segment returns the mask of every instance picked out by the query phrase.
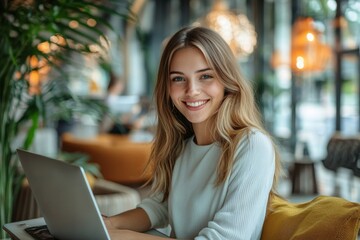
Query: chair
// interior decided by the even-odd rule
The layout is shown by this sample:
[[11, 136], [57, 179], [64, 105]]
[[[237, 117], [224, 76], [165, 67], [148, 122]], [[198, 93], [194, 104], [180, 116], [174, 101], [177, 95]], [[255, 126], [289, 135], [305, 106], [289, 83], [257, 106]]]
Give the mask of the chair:
[[[327, 149], [327, 156], [322, 162], [325, 168], [329, 170], [334, 172], [335, 176], [334, 181], [335, 188], [334, 195], [338, 195], [339, 188], [337, 184], [336, 179], [338, 173], [341, 168], [348, 169], [350, 170], [350, 178], [352, 179], [355, 177], [360, 177], [360, 137], [348, 137], [342, 136], [338, 134], [333, 135], [328, 142]], [[351, 189], [351, 186], [348, 188]]]
[[327, 155], [323, 162], [324, 166], [328, 169], [333, 171], [337, 171], [340, 167], [346, 168], [352, 170], [354, 174], [360, 176], [360, 170], [358, 165], [358, 161], [360, 158], [360, 138], [353, 138], [355, 137], [350, 138], [337, 136], [333, 136], [329, 141], [327, 147]]
[[84, 139], [77, 137], [75, 137], [69, 133], [67, 133], [62, 136], [61, 141], [62, 144], [61, 149], [65, 152], [79, 152], [87, 154], [89, 157], [89, 161], [99, 165], [101, 174], [105, 180], [111, 181], [127, 185], [138, 185], [143, 183], [149, 179], [151, 175], [151, 169], [145, 170], [150, 154], [152, 144], [148, 142], [134, 142], [126, 135], [104, 134], [100, 134], [94, 138]]

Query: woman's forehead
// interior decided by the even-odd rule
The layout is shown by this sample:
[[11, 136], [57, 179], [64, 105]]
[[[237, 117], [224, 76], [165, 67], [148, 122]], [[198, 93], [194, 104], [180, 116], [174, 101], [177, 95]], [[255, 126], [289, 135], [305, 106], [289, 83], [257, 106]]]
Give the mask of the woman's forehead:
[[195, 47], [191, 46], [187, 47], [186, 47], [176, 50], [173, 54], [170, 60], [169, 65], [170, 71], [179, 69], [180, 68], [197, 68], [202, 69], [207, 68], [211, 68], [211, 66], [205, 56], [201, 50]]

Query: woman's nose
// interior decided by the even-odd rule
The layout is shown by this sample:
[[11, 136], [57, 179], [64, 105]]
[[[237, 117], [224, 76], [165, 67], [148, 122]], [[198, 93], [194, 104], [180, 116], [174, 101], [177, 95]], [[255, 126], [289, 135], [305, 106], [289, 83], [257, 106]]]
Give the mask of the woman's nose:
[[199, 85], [196, 81], [192, 80], [188, 81], [186, 92], [187, 95], [192, 96], [198, 94], [200, 91]]

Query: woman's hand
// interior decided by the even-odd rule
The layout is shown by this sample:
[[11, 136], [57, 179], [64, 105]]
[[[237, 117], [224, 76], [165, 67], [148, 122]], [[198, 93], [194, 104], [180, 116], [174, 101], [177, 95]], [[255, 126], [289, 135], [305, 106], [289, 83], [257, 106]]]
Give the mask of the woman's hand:
[[148, 234], [141, 232], [145, 232], [150, 229], [150, 223], [146, 214], [146, 218], [143, 214], [145, 213], [141, 208], [136, 210], [131, 210], [125, 213], [120, 214], [112, 217], [102, 216], [104, 222], [110, 236], [111, 240], [153, 240], [168, 239], [170, 238], [161, 237]]
[[143, 233], [135, 232], [130, 230], [126, 230], [110, 228], [108, 231], [109, 234], [111, 239], [114, 240], [156, 240], [171, 239], [169, 238], [161, 237]]
[[108, 231], [114, 230], [117, 229], [111, 222], [111, 218], [110, 218], [106, 216], [102, 215], [103, 220]]
[[102, 216], [102, 217], [111, 239], [127, 239], [129, 240], [134, 239], [138, 239], [140, 238], [136, 238], [136, 232], [135, 232], [128, 230], [119, 229], [114, 226], [111, 221], [111, 219], [110, 217]]
[[141, 233], [129, 230], [121, 229], [116, 228], [112, 223], [110, 217], [102, 216], [106, 227], [110, 236], [110, 239], [117, 240], [117, 239], [126, 240], [154, 240], [167, 239], [171, 239], [169, 238], [161, 237], [148, 234], [145, 233]]

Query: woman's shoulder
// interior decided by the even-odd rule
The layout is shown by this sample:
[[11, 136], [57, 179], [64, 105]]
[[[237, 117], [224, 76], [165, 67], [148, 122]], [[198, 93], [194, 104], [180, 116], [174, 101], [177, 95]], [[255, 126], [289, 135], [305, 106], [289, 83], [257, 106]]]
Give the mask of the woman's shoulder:
[[250, 142], [257, 142], [266, 143], [264, 144], [272, 143], [271, 137], [266, 133], [265, 132], [260, 130], [256, 128], [252, 128], [248, 129], [246, 134], [244, 138], [242, 139], [244, 140], [242, 141], [247, 140]]
[[264, 153], [267, 152], [272, 152], [273, 150], [273, 142], [271, 138], [267, 133], [260, 130], [256, 128], [252, 128], [247, 130], [247, 132], [243, 135], [242, 139], [238, 142], [237, 147], [237, 152], [252, 151], [260, 151]]
[[265, 166], [270, 168], [274, 166], [275, 150], [273, 143], [270, 136], [266, 133], [260, 130], [256, 129], [250, 129], [247, 133], [239, 142], [236, 148], [234, 156], [234, 172], [247, 172], [253, 169], [257, 169], [261, 168]]

